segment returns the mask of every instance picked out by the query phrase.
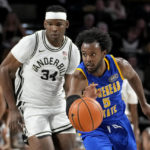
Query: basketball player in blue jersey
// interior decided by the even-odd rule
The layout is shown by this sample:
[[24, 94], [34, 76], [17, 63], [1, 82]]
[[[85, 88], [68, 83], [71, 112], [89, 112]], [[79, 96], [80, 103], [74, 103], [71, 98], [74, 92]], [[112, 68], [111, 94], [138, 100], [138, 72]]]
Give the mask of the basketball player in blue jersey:
[[89, 97], [94, 98], [99, 102], [103, 109], [103, 121], [101, 125], [95, 130], [90, 132], [83, 132], [77, 131], [80, 133], [86, 150], [137, 150], [135, 139], [130, 123], [125, 114], [125, 104], [122, 98], [121, 94], [122, 84], [125, 77], [128, 80], [132, 87], [135, 91], [138, 97], [144, 114], [150, 118], [150, 105], [146, 101], [143, 91], [142, 84], [137, 74], [128, 62], [122, 58], [115, 58], [114, 56], [107, 54], [111, 48], [111, 39], [107, 33], [103, 33], [95, 28], [91, 28], [93, 29], [82, 31], [77, 37], [76, 41], [77, 45], [81, 50], [83, 62], [78, 66], [71, 79], [71, 84], [70, 89], [68, 93], [67, 100], [67, 114], [72, 103], [77, 99], [85, 96]]
[[[80, 60], [80, 55], [79, 51], [77, 47], [72, 41], [69, 37], [65, 36], [65, 30], [69, 27], [69, 23], [67, 17], [66, 9], [58, 5], [51, 5], [47, 10], [45, 15], [44, 26], [45, 30], [41, 30], [34, 33], [34, 34], [23, 37], [12, 49], [1, 65], [0, 72], [0, 79], [3, 90], [2, 90], [5, 98], [8, 104], [11, 116], [10, 121], [10, 126], [13, 131], [19, 128], [19, 126], [23, 126], [24, 131], [28, 141], [29, 145], [32, 150], [73, 150], [75, 135], [76, 131], [72, 126], [66, 114], [66, 101], [65, 97], [67, 92], [69, 88], [71, 75], [79, 64]], [[13, 87], [12, 79], [16, 78], [15, 79], [15, 90]]]

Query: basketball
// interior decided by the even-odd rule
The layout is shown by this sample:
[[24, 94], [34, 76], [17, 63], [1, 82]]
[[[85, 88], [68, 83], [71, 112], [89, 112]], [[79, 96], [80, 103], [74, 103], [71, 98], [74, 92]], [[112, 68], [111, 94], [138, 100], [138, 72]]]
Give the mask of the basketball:
[[72, 104], [69, 110], [68, 116], [71, 123], [75, 129], [81, 131], [85, 132], [89, 132], [94, 130], [102, 123], [103, 119], [103, 111], [101, 105], [94, 99], [88, 97], [85, 97], [78, 99], [72, 103]]

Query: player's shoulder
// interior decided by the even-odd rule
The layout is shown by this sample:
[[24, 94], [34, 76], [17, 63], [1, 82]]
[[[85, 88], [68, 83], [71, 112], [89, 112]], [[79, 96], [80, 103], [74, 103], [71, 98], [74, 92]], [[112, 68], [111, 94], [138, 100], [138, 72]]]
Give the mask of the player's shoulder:
[[36, 37], [35, 39], [35, 33], [32, 34], [28, 35], [27, 35], [23, 37], [22, 38], [21, 40], [25, 42], [30, 42], [31, 44], [34, 40], [35, 42]]
[[123, 58], [117, 57], [119, 58], [116, 58], [117, 63], [124, 78], [130, 79], [134, 74], [136, 72], [134, 72], [132, 67], [128, 61], [124, 58]]
[[86, 76], [83, 71], [77, 68], [73, 74], [73, 77], [77, 78], [81, 80], [86, 80], [87, 79]]
[[125, 58], [119, 57], [115, 57], [116, 62], [118, 63], [119, 67], [127, 66], [129, 64], [127, 60]]
[[24, 36], [20, 41], [20, 44], [23, 44], [28, 45], [32, 47], [33, 44], [33, 47], [38, 40], [39, 38], [40, 33], [41, 35], [43, 31], [44, 30], [40, 30], [38, 31], [37, 31], [29, 35]]

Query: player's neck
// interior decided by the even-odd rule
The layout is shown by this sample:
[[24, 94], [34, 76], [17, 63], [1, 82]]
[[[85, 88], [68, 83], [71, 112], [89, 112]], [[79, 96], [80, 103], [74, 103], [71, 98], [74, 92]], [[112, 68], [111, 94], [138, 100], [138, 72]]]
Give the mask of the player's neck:
[[102, 62], [101, 68], [99, 74], [99, 76], [101, 76], [105, 73], [106, 69], [106, 64], [104, 60]]
[[48, 38], [48, 40], [52, 46], [53, 45], [55, 47], [61, 47], [63, 43], [64, 39], [54, 40], [49, 40]]
[[57, 38], [58, 39], [50, 38], [50, 37], [46, 35], [46, 37], [48, 41], [52, 46], [57, 47], [61, 47], [63, 45], [64, 37], [65, 36], [61, 37]]
[[101, 66], [100, 65], [97, 71], [98, 72], [96, 72], [92, 75], [99, 77], [100, 77], [105, 73], [107, 65], [106, 67], [106, 64], [104, 60], [103, 59]]

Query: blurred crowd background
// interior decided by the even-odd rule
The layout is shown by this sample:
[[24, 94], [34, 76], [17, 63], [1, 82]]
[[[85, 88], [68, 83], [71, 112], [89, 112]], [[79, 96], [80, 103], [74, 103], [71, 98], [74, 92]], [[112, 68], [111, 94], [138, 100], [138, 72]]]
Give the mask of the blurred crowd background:
[[[59, 4], [63, 6], [67, 9], [68, 17], [69, 22], [70, 20], [70, 26], [66, 33], [71, 39], [75, 42], [76, 37], [79, 32], [93, 27], [97, 27], [98, 29], [109, 33], [113, 41], [113, 45], [111, 53], [116, 57], [122, 57], [128, 60], [129, 62], [139, 75], [142, 81], [144, 87], [144, 91], [149, 104], [150, 102], [150, 0], [79, 0], [56, 0], [42, 1], [38, 2], [33, 0], [0, 0], [0, 61], [1, 63], [10, 50], [22, 37], [33, 33], [38, 30], [44, 29], [43, 24], [46, 8], [50, 5], [55, 4]], [[1, 144], [2, 145], [7, 142], [12, 148], [17, 150], [24, 149], [24, 145], [21, 139], [21, 133], [15, 134], [11, 131], [9, 129], [5, 130], [5, 126], [8, 124], [9, 116], [7, 112], [0, 121], [0, 150], [6, 150], [1, 148]], [[138, 103], [139, 126], [142, 144], [144, 143], [142, 139], [146, 139], [146, 145], [150, 145], [150, 122], [144, 115], [141, 110], [141, 109]], [[77, 137], [78, 149], [82, 149], [83, 147], [79, 137]], [[142, 146], [141, 150], [150, 150], [150, 146], [147, 149]], [[10, 138], [10, 141], [6, 138]]]

